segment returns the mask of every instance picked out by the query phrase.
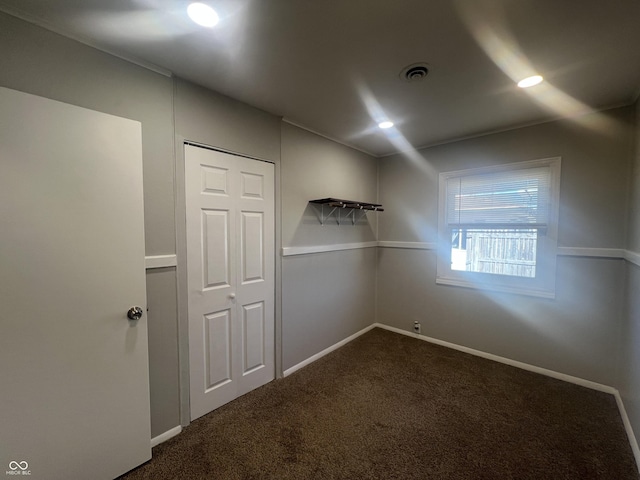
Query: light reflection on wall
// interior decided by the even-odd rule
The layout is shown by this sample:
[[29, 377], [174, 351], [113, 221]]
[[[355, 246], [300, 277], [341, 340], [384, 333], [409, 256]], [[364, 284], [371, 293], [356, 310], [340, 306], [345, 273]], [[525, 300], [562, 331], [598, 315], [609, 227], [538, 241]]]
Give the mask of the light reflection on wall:
[[[492, 61], [515, 83], [527, 77], [539, 74], [547, 77], [550, 72], [539, 72], [520, 48], [516, 38], [510, 30], [504, 10], [495, 2], [473, 1], [473, 2], [457, 0], [455, 4], [462, 20], [478, 44]], [[522, 91], [558, 118], [570, 117], [577, 123], [589, 129], [603, 133], [610, 133], [612, 121], [607, 115], [600, 113], [586, 117], [583, 115], [593, 112], [594, 108], [581, 102], [554, 86], [547, 79], [540, 84]]]

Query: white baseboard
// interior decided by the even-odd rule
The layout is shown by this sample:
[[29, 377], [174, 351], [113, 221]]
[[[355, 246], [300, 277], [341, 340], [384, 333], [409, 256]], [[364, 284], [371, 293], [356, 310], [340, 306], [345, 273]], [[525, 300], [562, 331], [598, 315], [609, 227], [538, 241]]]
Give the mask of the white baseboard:
[[640, 472], [640, 449], [622, 400], [619, 392], [616, 388], [577, 377], [561, 373], [503, 357], [466, 347], [418, 334], [379, 323], [375, 323], [373, 326], [442, 346], [490, 360], [557, 379], [602, 392], [611, 394], [615, 397], [627, 436], [636, 461], [636, 466]]
[[310, 364], [324, 356], [354, 340], [354, 339], [375, 328], [375, 325], [370, 325], [364, 329], [354, 334], [331, 346], [314, 355], [299, 363], [291, 367], [283, 372], [283, 377], [287, 377], [298, 370]]
[[568, 382], [595, 390], [613, 394], [617, 392], [616, 388], [580, 378], [539, 367], [507, 358], [440, 340], [382, 324], [376, 323], [374, 326], [428, 342], [487, 359], [508, 365]]
[[182, 426], [177, 426], [151, 439], [151, 446], [152, 448], [166, 441], [182, 432]]
[[640, 472], [640, 449], [635, 435], [629, 419], [622, 399], [620, 393], [616, 390], [614, 395], [620, 412], [624, 427], [628, 437], [631, 448], [635, 458], [638, 469]]

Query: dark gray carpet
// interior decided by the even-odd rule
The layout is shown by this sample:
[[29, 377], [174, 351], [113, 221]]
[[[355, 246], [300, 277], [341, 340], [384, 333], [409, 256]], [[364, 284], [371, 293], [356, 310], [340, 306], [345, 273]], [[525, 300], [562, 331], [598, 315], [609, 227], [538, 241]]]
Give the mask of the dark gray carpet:
[[615, 400], [612, 396], [376, 328], [338, 350], [286, 378], [268, 384], [193, 422], [182, 434], [154, 448], [153, 459], [121, 479], [388, 479], [536, 479], [604, 479], [619, 480], [640, 479]]

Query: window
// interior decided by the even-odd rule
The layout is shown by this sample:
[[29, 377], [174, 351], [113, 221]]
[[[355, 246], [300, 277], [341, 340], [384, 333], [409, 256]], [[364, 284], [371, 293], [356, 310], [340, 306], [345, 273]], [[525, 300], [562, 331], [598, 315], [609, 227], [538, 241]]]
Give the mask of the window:
[[441, 173], [439, 179], [439, 240], [436, 283], [535, 295], [550, 298], [555, 297], [555, 266], [560, 175], [560, 157], [513, 164]]

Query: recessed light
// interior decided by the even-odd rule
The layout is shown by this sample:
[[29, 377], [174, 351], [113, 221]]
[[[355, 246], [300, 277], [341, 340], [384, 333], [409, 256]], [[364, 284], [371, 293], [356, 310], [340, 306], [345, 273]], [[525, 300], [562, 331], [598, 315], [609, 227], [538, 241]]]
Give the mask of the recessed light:
[[378, 124], [378, 127], [382, 129], [388, 129], [394, 126], [394, 123], [390, 121], [383, 121]]
[[543, 81], [543, 77], [539, 75], [535, 75], [526, 78], [518, 82], [518, 87], [523, 88], [528, 88], [536, 85], [542, 82]]
[[205, 4], [201, 3], [193, 3], [188, 6], [187, 11], [188, 15], [193, 21], [199, 25], [210, 28], [214, 26], [218, 23], [219, 19], [218, 15], [213, 8]]

